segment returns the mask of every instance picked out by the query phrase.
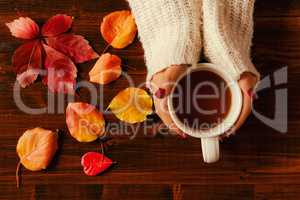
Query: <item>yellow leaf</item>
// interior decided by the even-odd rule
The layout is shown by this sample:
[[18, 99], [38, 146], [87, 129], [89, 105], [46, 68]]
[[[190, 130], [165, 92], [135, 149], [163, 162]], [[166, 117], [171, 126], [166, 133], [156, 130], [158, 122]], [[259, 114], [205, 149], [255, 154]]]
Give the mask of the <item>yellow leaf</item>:
[[105, 130], [105, 121], [103, 116], [101, 112], [97, 110], [94, 106], [89, 104], [80, 102], [75, 102], [77, 103], [69, 103], [66, 110], [66, 122], [70, 133], [77, 141], [82, 142], [91, 142], [95, 140], [99, 137], [103, 135]]
[[116, 95], [111, 102], [108, 107], [116, 116], [119, 119], [126, 122], [131, 123], [143, 122], [146, 119], [147, 115], [151, 114], [152, 112], [152, 107], [153, 103], [152, 99], [148, 94], [147, 92], [141, 89], [137, 88], [130, 87], [123, 90]]
[[137, 29], [134, 18], [133, 17], [130, 11], [123, 10], [121, 11], [116, 11], [111, 13], [104, 17], [100, 27], [101, 33], [106, 42], [107, 42], [113, 47], [119, 49], [121, 49], [127, 46], [132, 43], [136, 35]]
[[58, 137], [57, 133], [38, 127], [33, 129], [25, 131], [23, 135], [19, 138], [17, 146], [17, 153], [23, 166], [27, 169], [33, 171], [38, 171], [46, 168], [52, 159], [58, 147], [57, 141]]

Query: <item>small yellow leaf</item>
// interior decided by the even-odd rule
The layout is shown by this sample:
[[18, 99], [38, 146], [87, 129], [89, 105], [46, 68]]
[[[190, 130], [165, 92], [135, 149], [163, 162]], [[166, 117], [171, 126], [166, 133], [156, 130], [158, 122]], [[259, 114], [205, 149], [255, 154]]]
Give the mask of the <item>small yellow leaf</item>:
[[26, 169], [33, 171], [38, 171], [46, 168], [51, 161], [58, 147], [57, 141], [58, 137], [57, 133], [39, 127], [29, 130], [25, 131], [23, 135], [19, 138], [16, 150], [22, 164]]
[[123, 10], [121, 11], [116, 11], [111, 13], [104, 17], [100, 27], [101, 33], [106, 42], [107, 42], [113, 47], [119, 49], [125, 48], [127, 46], [132, 43], [135, 37], [137, 31], [137, 27], [136, 26], [135, 21], [130, 11]]
[[132, 87], [130, 87], [123, 90], [116, 95], [111, 102], [108, 107], [116, 116], [116, 117], [122, 121], [124, 121], [133, 124], [133, 123], [142, 122], [146, 119], [147, 115], [151, 114], [152, 112], [152, 107], [153, 103], [152, 99], [148, 94], [147, 92], [141, 89]]
[[80, 102], [75, 102], [77, 103], [69, 103], [66, 110], [66, 122], [70, 133], [77, 141], [82, 142], [91, 142], [95, 140], [99, 137], [103, 135], [105, 130], [105, 121], [103, 116], [101, 112], [97, 110], [94, 106], [89, 104]]

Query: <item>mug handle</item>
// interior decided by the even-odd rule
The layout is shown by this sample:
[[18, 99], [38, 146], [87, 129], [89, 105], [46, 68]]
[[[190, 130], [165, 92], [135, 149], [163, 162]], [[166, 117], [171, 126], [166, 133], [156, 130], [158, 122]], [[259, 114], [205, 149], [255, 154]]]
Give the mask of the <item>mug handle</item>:
[[204, 162], [208, 163], [212, 163], [218, 161], [220, 156], [219, 143], [219, 138], [217, 137], [209, 137], [207, 138], [201, 138], [202, 153]]

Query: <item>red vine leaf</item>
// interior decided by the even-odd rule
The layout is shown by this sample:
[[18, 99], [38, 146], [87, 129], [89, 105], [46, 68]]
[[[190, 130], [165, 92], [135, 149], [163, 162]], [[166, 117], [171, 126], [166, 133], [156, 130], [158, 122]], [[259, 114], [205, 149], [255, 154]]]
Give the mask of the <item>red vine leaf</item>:
[[110, 159], [104, 155], [96, 152], [88, 152], [82, 156], [81, 163], [82, 167], [83, 165], [83, 170], [86, 175], [91, 176], [95, 176], [103, 172], [109, 168], [113, 163], [111, 159]]
[[40, 67], [41, 69], [42, 59], [42, 49], [41, 44], [39, 40], [35, 40], [26, 43], [20, 46], [14, 53], [12, 58], [12, 62], [14, 67], [17, 74], [17, 79], [20, 85], [24, 88], [29, 85], [35, 81], [39, 73]]
[[89, 42], [82, 37], [83, 36], [72, 34], [63, 34], [56, 37], [50, 37], [46, 39], [48, 45], [70, 57], [75, 63], [82, 63], [99, 57], [99, 56], [92, 48], [89, 44]]
[[31, 19], [27, 17], [21, 17], [9, 23], [6, 23], [6, 25], [9, 29], [12, 35], [17, 38], [26, 39], [33, 39], [39, 36], [39, 28], [37, 24]]
[[48, 85], [49, 90], [53, 92], [72, 93], [74, 92], [76, 80], [75, 79], [77, 76], [77, 70], [74, 64], [70, 58], [59, 52], [47, 45], [43, 44], [43, 46], [45, 50], [45, 67], [47, 70], [47, 74], [44, 78], [43, 80], [44, 84]]
[[72, 17], [67, 15], [61, 14], [59, 14], [52, 17], [43, 25], [42, 30], [42, 35], [44, 36], [51, 37], [56, 36], [60, 34], [64, 33], [70, 29], [72, 25], [72, 21], [73, 21]]

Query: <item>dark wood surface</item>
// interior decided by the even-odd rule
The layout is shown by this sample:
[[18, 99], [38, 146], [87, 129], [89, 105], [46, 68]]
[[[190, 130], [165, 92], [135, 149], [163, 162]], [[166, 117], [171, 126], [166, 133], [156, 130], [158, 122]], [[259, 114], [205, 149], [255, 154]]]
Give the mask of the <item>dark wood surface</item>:
[[[200, 141], [190, 137], [185, 140], [172, 136], [144, 136], [140, 126], [138, 138], [130, 140], [128, 136], [113, 137], [112, 144], [107, 150], [107, 154], [119, 163], [104, 174], [96, 177], [88, 177], [83, 174], [79, 159], [86, 151], [99, 151], [99, 142], [86, 144], [78, 143], [66, 132], [61, 135], [61, 143], [59, 152], [47, 170], [39, 172], [22, 171], [22, 187], [18, 192], [15, 187], [15, 170], [18, 160], [15, 149], [18, 138], [26, 129], [40, 126], [45, 128], [66, 130], [65, 114], [28, 115], [19, 110], [13, 100], [13, 88], [15, 76], [11, 69], [11, 57], [14, 50], [21, 44], [20, 40], [13, 38], [3, 23], [16, 19], [20, 14], [28, 16], [41, 23], [51, 16], [58, 13], [66, 13], [75, 17], [73, 31], [86, 37], [97, 51], [101, 52], [106, 45], [99, 32], [99, 24], [104, 15], [112, 11], [129, 8], [124, 0], [53, 0], [49, 1], [39, 0], [0, 0], [0, 191], [0, 199], [131, 199], [173, 199], [175, 187], [179, 188], [182, 199], [300, 199], [300, 103], [299, 99], [300, 95], [300, 0], [258, 0], [256, 4], [255, 17], [255, 30], [253, 52], [254, 63], [263, 75], [267, 75], [284, 66], [288, 66], [288, 86], [289, 91], [288, 108], [288, 133], [282, 134], [268, 127], [252, 116], [236, 135], [222, 142], [222, 156], [220, 162], [213, 164], [204, 164], [201, 157]], [[143, 51], [140, 44], [137, 40], [127, 49], [110, 51], [120, 56], [127, 64], [136, 68], [127, 70], [137, 84], [144, 81], [146, 72], [143, 60]], [[47, 90], [40, 81], [22, 91], [22, 96], [28, 105], [35, 107], [45, 106], [47, 102]], [[116, 82], [104, 87], [104, 98], [99, 97], [99, 105], [107, 106], [114, 95], [129, 84], [122, 78]], [[273, 115], [273, 92], [271, 90], [260, 95], [255, 107], [263, 113]], [[90, 62], [78, 66], [80, 79], [85, 79], [94, 62]], [[83, 90], [77, 100], [88, 101], [89, 95]], [[115, 117], [106, 115], [107, 122], [116, 122]]]

